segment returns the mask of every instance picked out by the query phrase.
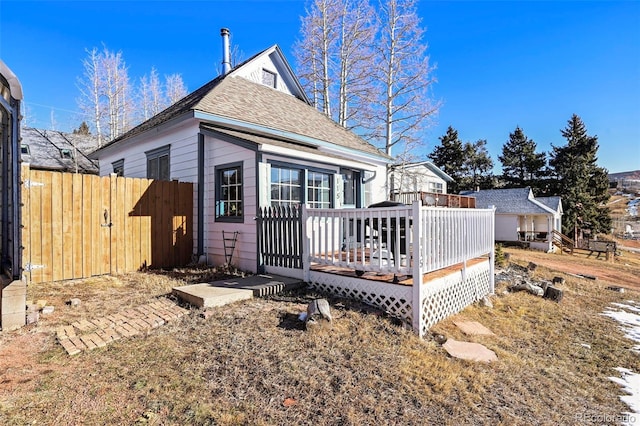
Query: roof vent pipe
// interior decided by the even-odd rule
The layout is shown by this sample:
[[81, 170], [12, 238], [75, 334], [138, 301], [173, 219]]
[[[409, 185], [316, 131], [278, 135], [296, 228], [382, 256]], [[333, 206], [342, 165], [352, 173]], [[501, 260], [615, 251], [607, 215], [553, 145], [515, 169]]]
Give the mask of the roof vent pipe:
[[231, 70], [230, 55], [229, 39], [230, 31], [226, 28], [222, 28], [220, 32], [222, 37], [223, 47], [223, 59], [222, 63], [223, 69], [223, 75], [225, 75]]

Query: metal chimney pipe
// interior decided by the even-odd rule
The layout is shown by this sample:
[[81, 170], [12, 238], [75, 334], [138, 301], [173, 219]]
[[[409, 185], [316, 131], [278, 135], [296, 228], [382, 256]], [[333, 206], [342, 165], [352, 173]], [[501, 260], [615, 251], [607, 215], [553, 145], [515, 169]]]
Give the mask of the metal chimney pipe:
[[223, 69], [223, 75], [228, 73], [231, 69], [230, 54], [229, 40], [230, 32], [228, 28], [223, 28], [219, 31], [222, 37], [223, 47], [223, 59], [222, 63]]

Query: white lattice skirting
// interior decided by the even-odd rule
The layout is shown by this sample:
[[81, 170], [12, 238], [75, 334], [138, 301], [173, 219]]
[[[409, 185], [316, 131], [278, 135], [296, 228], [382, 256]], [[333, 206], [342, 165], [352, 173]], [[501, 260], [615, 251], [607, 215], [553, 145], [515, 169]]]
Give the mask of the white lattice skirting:
[[[423, 299], [421, 305], [422, 314], [420, 324], [422, 335], [425, 335], [430, 327], [445, 318], [456, 313], [490, 293], [491, 289], [490, 270], [490, 264], [488, 260], [469, 267], [465, 271], [461, 270], [423, 284], [424, 288]], [[397, 317], [412, 322], [412, 287], [378, 282], [314, 271], [310, 271], [310, 287], [329, 294], [359, 300], [370, 305], [375, 306]]]
[[389, 313], [394, 316], [405, 319], [411, 322], [412, 314], [411, 300], [412, 296], [412, 287], [366, 280], [314, 271], [310, 271], [310, 287], [320, 291], [338, 296], [359, 300], [370, 305], [377, 307]]
[[488, 260], [466, 268], [466, 272], [462, 270], [452, 274], [437, 279], [424, 284], [424, 297], [421, 304], [422, 316], [421, 321], [422, 335], [425, 335], [430, 327], [445, 318], [456, 313], [490, 293], [491, 287], [490, 264]]

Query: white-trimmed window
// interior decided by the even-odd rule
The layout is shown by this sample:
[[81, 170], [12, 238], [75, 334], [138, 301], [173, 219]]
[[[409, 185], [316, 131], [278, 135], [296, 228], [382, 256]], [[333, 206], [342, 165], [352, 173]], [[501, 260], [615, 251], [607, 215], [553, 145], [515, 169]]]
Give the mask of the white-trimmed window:
[[170, 180], [170, 144], [156, 149], [145, 152], [147, 159], [147, 179]]
[[217, 166], [215, 167], [216, 187], [216, 221], [237, 222], [241, 222], [244, 220], [243, 215], [243, 184], [242, 173], [243, 167], [242, 162], [234, 163]]
[[295, 168], [287, 165], [271, 164], [271, 185], [270, 189], [271, 201], [271, 206], [281, 206], [285, 205], [290, 206], [306, 203], [313, 208], [331, 208], [333, 203], [332, 173], [326, 171], [314, 169], [303, 169]]
[[432, 181], [428, 183], [428, 192], [437, 193], [444, 193], [443, 184], [440, 182], [432, 182]]
[[331, 208], [330, 187], [331, 178], [329, 174], [315, 171], [309, 171], [307, 179], [307, 202], [310, 208]]

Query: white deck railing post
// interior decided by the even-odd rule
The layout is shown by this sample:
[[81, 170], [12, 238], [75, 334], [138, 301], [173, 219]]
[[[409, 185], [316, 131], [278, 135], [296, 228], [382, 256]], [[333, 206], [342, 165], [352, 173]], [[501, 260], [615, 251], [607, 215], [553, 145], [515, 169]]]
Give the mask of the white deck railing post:
[[306, 203], [301, 206], [301, 224], [302, 240], [301, 244], [302, 252], [302, 258], [303, 280], [304, 282], [309, 283], [310, 281], [310, 265], [311, 253], [310, 249], [311, 247], [308, 235], [309, 235], [308, 224], [308, 215]]
[[496, 209], [494, 205], [491, 214], [490, 225], [490, 229], [489, 240], [492, 241], [489, 258], [490, 262], [489, 268], [490, 270], [490, 289], [489, 293], [494, 295], [495, 291], [495, 213]]
[[[427, 253], [423, 253], [422, 246], [422, 209], [420, 201], [414, 201], [412, 205], [412, 227], [407, 226], [407, 232], [411, 228], [412, 253], [411, 257], [413, 262], [412, 266], [413, 274], [412, 301], [412, 325], [414, 330], [421, 339], [423, 337], [422, 324], [423, 311], [422, 308], [423, 293], [422, 276], [423, 278], [422, 269], [423, 260], [426, 259]], [[408, 243], [408, 234], [407, 236], [407, 245]]]

